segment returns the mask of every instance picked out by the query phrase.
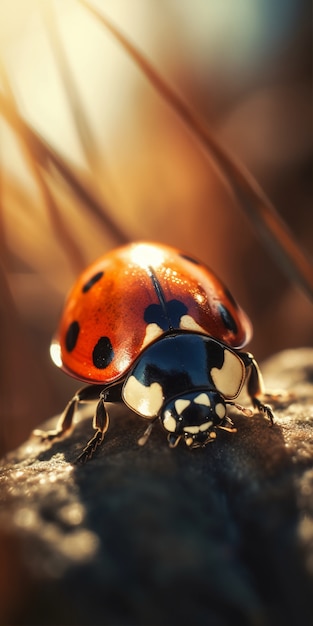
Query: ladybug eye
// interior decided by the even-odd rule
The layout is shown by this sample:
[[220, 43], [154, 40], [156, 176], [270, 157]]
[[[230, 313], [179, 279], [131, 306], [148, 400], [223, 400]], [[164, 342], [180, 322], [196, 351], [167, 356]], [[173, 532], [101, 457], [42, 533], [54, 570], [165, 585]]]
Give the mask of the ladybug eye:
[[114, 357], [114, 353], [111, 342], [109, 338], [104, 336], [99, 339], [93, 350], [92, 357], [94, 366], [98, 369], [104, 369], [110, 364]]
[[82, 288], [82, 292], [85, 293], [89, 291], [93, 285], [99, 281], [102, 277], [104, 273], [103, 271], [100, 271], [93, 276], [86, 282]]
[[66, 348], [68, 352], [72, 352], [75, 348], [80, 330], [80, 327], [78, 322], [77, 321], [73, 321], [68, 328], [67, 332], [66, 333], [65, 342]]
[[235, 334], [237, 333], [238, 329], [237, 325], [235, 320], [229, 311], [224, 305], [220, 303], [218, 306], [218, 309], [223, 322], [226, 328]]

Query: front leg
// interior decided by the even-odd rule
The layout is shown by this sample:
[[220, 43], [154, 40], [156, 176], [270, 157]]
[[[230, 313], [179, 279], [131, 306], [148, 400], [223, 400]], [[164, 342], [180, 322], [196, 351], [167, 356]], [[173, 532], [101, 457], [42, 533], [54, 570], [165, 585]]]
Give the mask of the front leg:
[[103, 389], [103, 386], [97, 385], [89, 385], [79, 390], [67, 405], [58, 422], [56, 429], [47, 431], [37, 430], [33, 431], [34, 435], [40, 437], [41, 441], [46, 441], [51, 442], [58, 439], [61, 439], [68, 434], [72, 429], [74, 416], [80, 404], [98, 400], [96, 411], [93, 420], [93, 426], [96, 431], [94, 435], [88, 442], [83, 451], [79, 456], [76, 461], [82, 463], [90, 459], [103, 440], [106, 432], [109, 426], [109, 417], [105, 405], [106, 402], [116, 402], [121, 401], [121, 386], [117, 385]]
[[105, 392], [101, 392], [100, 397], [93, 420], [93, 427], [96, 431], [93, 437], [90, 439], [80, 455], [79, 455], [75, 461], [75, 463], [84, 463], [91, 459], [95, 451], [102, 443], [109, 426], [109, 415], [106, 409], [104, 399], [105, 401]]
[[105, 435], [109, 427], [109, 415], [106, 409], [105, 402], [121, 402], [121, 394], [122, 384], [114, 385], [102, 390], [100, 393], [99, 399], [93, 421], [93, 427], [96, 431], [93, 437], [90, 439], [80, 455], [76, 458], [75, 463], [83, 464], [92, 458], [97, 448], [102, 444]]
[[78, 409], [80, 404], [82, 403], [94, 401], [98, 399], [100, 394], [103, 390], [103, 386], [93, 385], [88, 385], [88, 386], [81, 388], [69, 402], [65, 408], [58, 421], [56, 428], [51, 430], [45, 431], [39, 429], [33, 430], [33, 435], [40, 438], [43, 441], [51, 442], [58, 439], [61, 439], [71, 432], [73, 426], [73, 422], [75, 414]]
[[248, 353], [239, 353], [245, 364], [248, 375], [247, 390], [253, 405], [258, 411], [263, 413], [270, 421], [272, 426], [274, 423], [274, 416], [273, 411], [270, 405], [264, 403], [259, 399], [265, 395], [263, 376], [257, 363], [252, 354]]

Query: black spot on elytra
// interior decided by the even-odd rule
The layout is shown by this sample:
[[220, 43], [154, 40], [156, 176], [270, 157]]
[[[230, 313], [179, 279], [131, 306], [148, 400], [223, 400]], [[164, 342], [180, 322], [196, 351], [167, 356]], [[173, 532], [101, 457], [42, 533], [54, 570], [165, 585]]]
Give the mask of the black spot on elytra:
[[109, 338], [103, 335], [98, 341], [93, 350], [92, 357], [93, 362], [94, 366], [98, 369], [104, 369], [110, 364], [114, 357], [114, 353], [111, 342]]
[[152, 304], [147, 307], [144, 312], [144, 319], [147, 324], [156, 323], [163, 331], [173, 328], [179, 328], [180, 320], [182, 316], [186, 314], [188, 310], [186, 306], [183, 302], [176, 300], [172, 300], [164, 303], [166, 305], [157, 304]]
[[236, 322], [232, 315], [226, 307], [221, 303], [218, 306], [218, 308], [219, 312], [225, 327], [229, 330], [235, 334], [237, 333], [238, 329]]
[[235, 299], [227, 287], [224, 286], [224, 291], [225, 295], [230, 302], [231, 302], [234, 307], [234, 308], [238, 309], [238, 305]]
[[77, 321], [73, 321], [68, 328], [65, 338], [65, 345], [68, 352], [70, 352], [75, 348], [80, 330], [80, 327], [78, 322]]
[[200, 261], [192, 257], [185, 254], [180, 254], [179, 256], [184, 259], [196, 265], [200, 265], [201, 264]]
[[99, 281], [102, 277], [104, 273], [102, 270], [94, 275], [86, 282], [82, 288], [82, 292], [85, 293], [89, 291], [93, 285]]

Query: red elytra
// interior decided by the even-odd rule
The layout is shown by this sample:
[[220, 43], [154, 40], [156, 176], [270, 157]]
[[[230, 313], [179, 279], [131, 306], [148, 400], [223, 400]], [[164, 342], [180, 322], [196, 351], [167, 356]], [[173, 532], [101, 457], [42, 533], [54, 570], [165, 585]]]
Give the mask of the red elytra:
[[141, 242], [127, 245], [107, 253], [92, 264], [82, 273], [69, 294], [57, 333], [52, 343], [51, 352], [54, 362], [73, 377], [91, 383], [111, 383], [122, 378], [146, 346], [162, 335], [175, 330], [203, 333], [219, 340], [233, 348], [241, 348], [250, 340], [252, 332], [251, 324], [243, 310], [237, 304], [227, 289], [211, 270], [195, 259], [188, 256], [181, 251], [164, 245]]

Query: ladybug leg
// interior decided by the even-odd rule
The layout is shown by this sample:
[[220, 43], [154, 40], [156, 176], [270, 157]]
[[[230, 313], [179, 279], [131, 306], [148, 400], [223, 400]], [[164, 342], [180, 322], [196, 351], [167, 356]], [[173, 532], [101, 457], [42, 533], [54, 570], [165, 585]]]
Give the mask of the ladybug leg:
[[175, 448], [178, 444], [181, 438], [181, 435], [177, 435], [174, 433], [169, 433], [167, 437], [167, 440], [170, 448]]
[[273, 411], [270, 405], [268, 404], [262, 403], [257, 397], [253, 397], [252, 399], [253, 405], [258, 411], [263, 413], [270, 421], [272, 426], [274, 423], [274, 416]]
[[42, 442], [46, 441], [51, 442], [56, 439], [60, 439], [64, 437], [72, 428], [73, 422], [73, 418], [76, 411], [79, 400], [76, 394], [67, 405], [61, 416], [55, 429], [44, 431], [40, 429], [33, 430], [33, 435], [40, 438]]
[[46, 441], [51, 442], [57, 439], [61, 439], [68, 434], [72, 430], [74, 417], [80, 403], [94, 401], [99, 398], [99, 391], [103, 389], [103, 386], [89, 385], [88, 386], [81, 388], [69, 402], [61, 415], [57, 424], [56, 428], [48, 431], [44, 431], [39, 429], [34, 430], [33, 433], [36, 437], [40, 437], [41, 441]]
[[[237, 428], [235, 428], [234, 424], [231, 419], [227, 416], [225, 416], [223, 420], [217, 427], [218, 428], [222, 430], [224, 430], [230, 433], [235, 433], [237, 432]], [[213, 433], [210, 434], [213, 435]], [[217, 434], [215, 433], [214, 433], [215, 435]]]
[[93, 455], [95, 451], [102, 443], [109, 426], [109, 415], [106, 409], [105, 404], [105, 392], [101, 392], [100, 397], [93, 420], [93, 427], [96, 431], [93, 437], [90, 439], [80, 455], [79, 455], [75, 461], [75, 463], [84, 463], [88, 461]]
[[[109, 416], [105, 404], [107, 402], [117, 402], [121, 401], [121, 385], [114, 385], [112, 386], [101, 390], [100, 395], [98, 394], [98, 402], [93, 420], [93, 427], [96, 431], [93, 437], [88, 442], [82, 452], [75, 461], [75, 463], [84, 463], [91, 459], [97, 449], [102, 443], [105, 435], [109, 427]], [[86, 393], [85, 398], [81, 398], [81, 401], [87, 401], [92, 398], [87, 398], [90, 387], [85, 387]], [[95, 395], [95, 389], [99, 390], [99, 386], [93, 386], [91, 389]]]
[[226, 403], [227, 405], [234, 406], [237, 410], [241, 412], [245, 415], [249, 417], [250, 417], [253, 415], [253, 411], [251, 409], [247, 408], [236, 402], [230, 401], [226, 401]]
[[241, 353], [241, 357], [242, 356], [247, 368], [248, 372], [248, 377], [247, 390], [250, 397], [253, 405], [258, 411], [263, 413], [270, 421], [272, 426], [274, 422], [274, 416], [273, 411], [270, 405], [262, 402], [259, 398], [265, 395], [263, 378], [259, 367], [256, 361], [252, 355], [248, 353]]
[[138, 445], [143, 446], [145, 445], [149, 438], [152, 431], [154, 425], [158, 418], [159, 417], [157, 417], [152, 420], [152, 421], [148, 426], [141, 437], [138, 440]]

